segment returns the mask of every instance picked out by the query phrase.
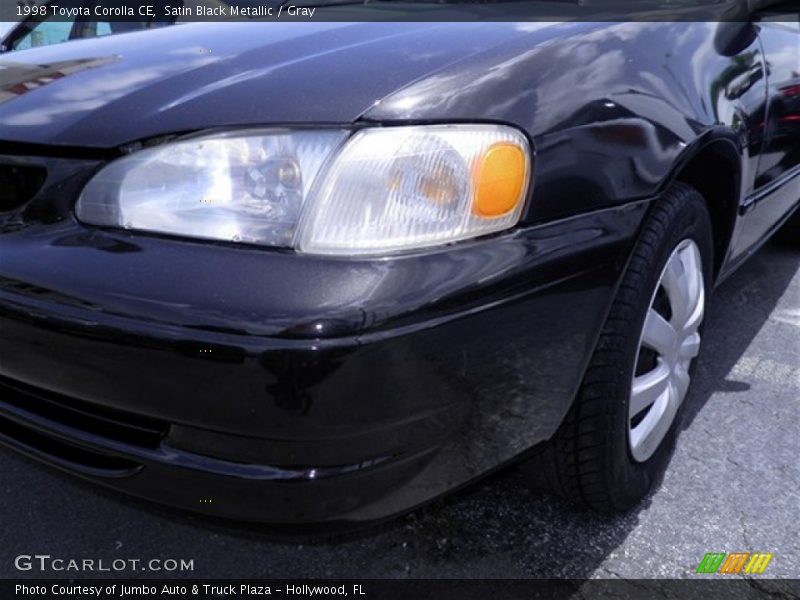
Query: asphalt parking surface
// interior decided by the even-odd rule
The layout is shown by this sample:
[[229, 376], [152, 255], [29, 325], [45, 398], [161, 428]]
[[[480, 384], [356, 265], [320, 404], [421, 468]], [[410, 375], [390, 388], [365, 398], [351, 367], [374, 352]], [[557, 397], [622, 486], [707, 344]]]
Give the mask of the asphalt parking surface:
[[[13, 563], [18, 554], [48, 554], [54, 557], [113, 560], [119, 558], [181, 558], [194, 560], [194, 571], [182, 575], [197, 578], [256, 577], [449, 577], [558, 578], [613, 577], [690, 577], [706, 552], [762, 551], [775, 553], [766, 575], [773, 577], [799, 577], [800, 567], [800, 251], [767, 246], [720, 288], [712, 301], [701, 359], [687, 404], [676, 452], [661, 486], [632, 513], [612, 517], [589, 514], [531, 488], [528, 463], [512, 467], [453, 496], [387, 524], [339, 538], [301, 541], [276, 537], [245, 525], [237, 528], [130, 499], [86, 484], [5, 450], [0, 450], [0, 526], [0, 577], [63, 577], [65, 573], [19, 573]], [[162, 575], [150, 573], [124, 573], [128, 577]], [[93, 576], [69, 572], [70, 577]]]

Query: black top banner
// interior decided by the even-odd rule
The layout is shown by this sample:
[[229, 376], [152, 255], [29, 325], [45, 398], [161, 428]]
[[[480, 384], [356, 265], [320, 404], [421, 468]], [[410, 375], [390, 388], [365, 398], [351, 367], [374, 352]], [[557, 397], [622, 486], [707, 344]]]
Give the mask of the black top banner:
[[0, 21], [49, 20], [65, 22], [86, 21], [125, 23], [131, 28], [144, 28], [198, 21], [333, 21], [474, 21], [478, 20], [519, 21], [746, 21], [766, 15], [781, 16], [790, 21], [797, 21], [800, 10], [799, 0], [43, 0], [0, 0]]

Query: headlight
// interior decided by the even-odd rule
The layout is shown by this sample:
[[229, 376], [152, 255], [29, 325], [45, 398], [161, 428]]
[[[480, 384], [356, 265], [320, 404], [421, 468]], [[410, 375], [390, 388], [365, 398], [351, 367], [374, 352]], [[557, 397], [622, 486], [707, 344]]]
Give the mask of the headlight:
[[514, 226], [520, 218], [531, 174], [530, 150], [524, 136], [513, 128], [495, 125], [438, 125], [363, 129], [342, 145], [346, 131], [247, 131], [189, 139], [138, 152], [114, 162], [99, 172], [85, 187], [75, 209], [79, 220], [91, 224], [193, 237], [295, 248], [304, 253], [345, 255], [376, 254], [432, 246], [499, 231]]
[[112, 163], [100, 171], [85, 187], [76, 206], [78, 219], [90, 224], [172, 234], [191, 237], [277, 246], [291, 246], [303, 205], [322, 165], [348, 134], [343, 131], [245, 131], [190, 139], [139, 151]]

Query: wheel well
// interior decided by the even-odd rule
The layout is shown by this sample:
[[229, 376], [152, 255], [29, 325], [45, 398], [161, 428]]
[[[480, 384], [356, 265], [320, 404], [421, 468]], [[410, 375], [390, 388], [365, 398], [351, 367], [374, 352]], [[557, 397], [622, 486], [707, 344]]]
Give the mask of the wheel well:
[[705, 146], [690, 159], [678, 172], [674, 179], [692, 186], [702, 195], [706, 202], [712, 222], [714, 241], [714, 277], [718, 275], [730, 245], [737, 214], [741, 172], [740, 158], [737, 152], [728, 141], [715, 141]]

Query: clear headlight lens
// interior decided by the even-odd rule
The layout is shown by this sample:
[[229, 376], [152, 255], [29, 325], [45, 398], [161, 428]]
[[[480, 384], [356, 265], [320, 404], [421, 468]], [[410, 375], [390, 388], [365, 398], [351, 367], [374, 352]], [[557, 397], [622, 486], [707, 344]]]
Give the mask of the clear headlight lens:
[[97, 174], [85, 187], [76, 206], [76, 214], [81, 221], [91, 224], [209, 239], [275, 246], [291, 246], [304, 202], [323, 164], [346, 137], [346, 131], [242, 131], [233, 133], [184, 140], [139, 151], [112, 163]]
[[531, 152], [523, 135], [513, 128], [496, 125], [441, 125], [361, 129], [340, 148], [346, 131], [247, 131], [185, 140], [137, 152], [105, 167], [86, 185], [76, 208], [78, 218], [86, 223], [194, 237], [295, 248], [304, 253], [348, 255], [377, 254], [442, 244], [511, 228], [519, 221], [531, 176]]

